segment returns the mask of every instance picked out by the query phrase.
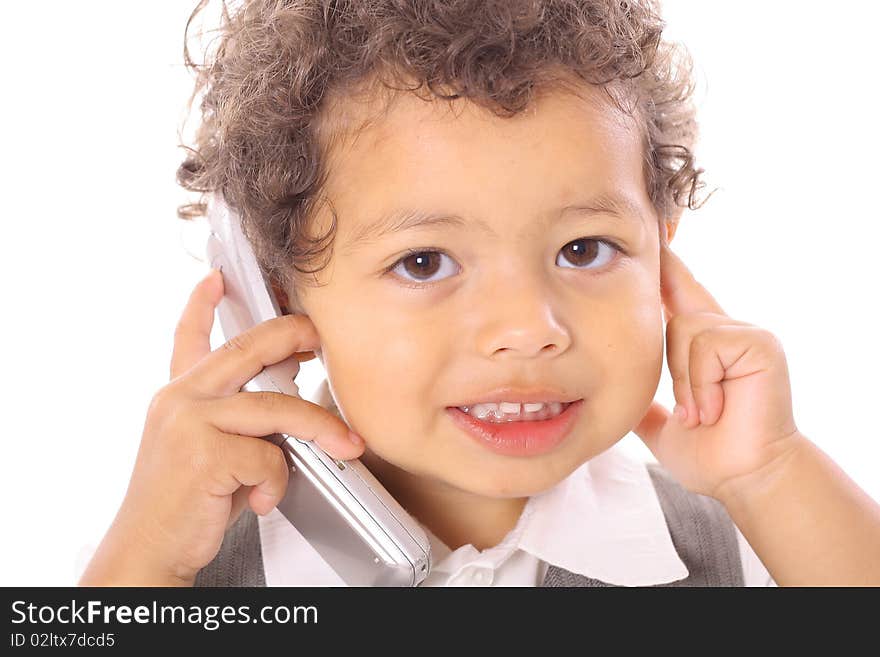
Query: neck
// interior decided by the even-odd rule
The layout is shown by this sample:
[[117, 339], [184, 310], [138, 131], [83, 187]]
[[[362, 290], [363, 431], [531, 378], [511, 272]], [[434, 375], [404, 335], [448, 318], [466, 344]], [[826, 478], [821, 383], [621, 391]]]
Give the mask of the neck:
[[441, 481], [416, 476], [385, 461], [367, 448], [359, 459], [401, 505], [424, 525], [452, 551], [464, 545], [471, 544], [480, 551], [498, 544], [516, 524], [529, 498], [493, 498], [481, 496], [454, 487]]

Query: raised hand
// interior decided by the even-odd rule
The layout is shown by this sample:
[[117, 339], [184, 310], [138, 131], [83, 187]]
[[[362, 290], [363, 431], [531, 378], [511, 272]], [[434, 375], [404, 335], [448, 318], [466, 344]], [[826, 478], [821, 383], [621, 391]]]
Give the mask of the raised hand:
[[748, 476], [771, 467], [801, 438], [793, 418], [788, 368], [781, 343], [770, 331], [729, 317], [665, 242], [661, 242], [661, 292], [666, 322], [666, 353], [677, 403], [673, 414], [655, 401], [634, 430], [662, 465], [688, 490], [722, 499], [727, 487], [734, 486]]

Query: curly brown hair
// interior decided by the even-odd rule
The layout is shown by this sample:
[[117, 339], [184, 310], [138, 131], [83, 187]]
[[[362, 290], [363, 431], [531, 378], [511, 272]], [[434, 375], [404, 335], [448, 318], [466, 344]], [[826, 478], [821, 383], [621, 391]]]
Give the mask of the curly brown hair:
[[355, 95], [383, 93], [389, 101], [400, 91], [416, 92], [427, 87], [426, 98], [465, 98], [505, 118], [524, 111], [539, 92], [585, 83], [600, 87], [619, 110], [636, 119], [642, 133], [645, 186], [660, 221], [677, 222], [683, 196], [692, 210], [696, 191], [703, 187], [691, 153], [698, 134], [693, 101], [692, 60], [682, 45], [660, 40], [665, 23], [655, 0], [243, 0], [233, 13], [223, 0], [219, 47], [204, 65], [192, 62], [187, 43], [191, 23], [209, 0], [200, 0], [187, 22], [184, 38], [184, 64], [197, 75], [188, 110], [199, 93], [204, 93], [194, 144], [177, 171], [177, 182], [188, 191], [202, 193], [199, 202], [180, 206], [177, 215], [184, 220], [205, 215], [205, 193], [217, 193], [240, 215], [243, 229], [265, 274], [284, 290], [307, 282], [301, 275], [319, 272], [328, 262], [312, 267], [317, 258], [331, 252], [337, 224], [336, 213], [326, 234], [312, 237], [308, 231], [321, 201], [330, 148], [352, 131], [340, 129], [332, 120]]

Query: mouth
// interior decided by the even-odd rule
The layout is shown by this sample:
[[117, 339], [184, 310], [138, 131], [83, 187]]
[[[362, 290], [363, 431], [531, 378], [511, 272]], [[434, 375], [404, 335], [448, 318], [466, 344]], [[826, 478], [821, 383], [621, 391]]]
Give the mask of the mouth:
[[536, 456], [550, 451], [565, 440], [579, 417], [584, 403], [583, 398], [572, 402], [551, 402], [534, 409], [538, 402], [531, 404], [478, 404], [472, 407], [447, 407], [447, 412], [458, 427], [481, 444], [496, 453], [513, 456]]
[[472, 405], [453, 407], [477, 420], [492, 423], [499, 423], [549, 420], [562, 414], [573, 402], [530, 402], [520, 403], [516, 402], [482, 403]]

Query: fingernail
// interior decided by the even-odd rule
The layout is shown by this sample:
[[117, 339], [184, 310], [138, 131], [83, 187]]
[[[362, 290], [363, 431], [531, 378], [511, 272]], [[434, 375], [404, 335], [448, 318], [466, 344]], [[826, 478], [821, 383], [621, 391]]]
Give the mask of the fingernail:
[[364, 445], [364, 441], [359, 435], [352, 431], [349, 431], [349, 438], [355, 445], [359, 447]]
[[686, 408], [679, 404], [676, 404], [674, 408], [673, 412], [676, 417], [680, 422], [684, 422], [686, 418], [687, 414]]

